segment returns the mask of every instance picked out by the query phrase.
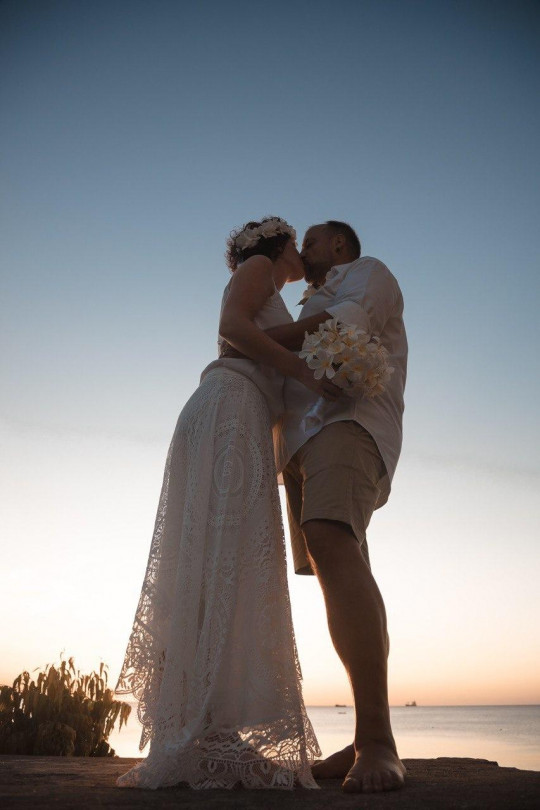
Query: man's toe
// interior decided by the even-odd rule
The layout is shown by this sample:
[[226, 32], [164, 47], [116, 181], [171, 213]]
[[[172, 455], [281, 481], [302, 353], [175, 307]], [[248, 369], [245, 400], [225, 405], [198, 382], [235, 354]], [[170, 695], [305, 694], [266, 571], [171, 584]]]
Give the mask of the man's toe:
[[342, 788], [344, 792], [351, 793], [355, 793], [362, 792], [362, 786], [361, 781], [354, 777], [347, 776], [342, 784]]
[[369, 772], [364, 773], [362, 781], [362, 791], [366, 793], [371, 793], [375, 791], [373, 780], [373, 776], [372, 772], [368, 771]]

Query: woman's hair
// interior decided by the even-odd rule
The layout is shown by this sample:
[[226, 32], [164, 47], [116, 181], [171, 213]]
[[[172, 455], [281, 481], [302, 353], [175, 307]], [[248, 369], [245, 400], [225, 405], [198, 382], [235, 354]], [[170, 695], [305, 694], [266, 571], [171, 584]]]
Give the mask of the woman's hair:
[[[268, 216], [259, 221], [251, 221], [239, 228], [232, 231], [227, 239], [225, 256], [227, 265], [233, 273], [239, 265], [253, 255], [265, 255], [273, 261], [282, 253], [285, 246], [291, 237], [296, 238], [295, 230], [284, 220], [279, 217]], [[266, 237], [263, 233], [256, 233], [260, 230], [269, 232], [274, 234]], [[265, 222], [269, 224], [264, 229]]]

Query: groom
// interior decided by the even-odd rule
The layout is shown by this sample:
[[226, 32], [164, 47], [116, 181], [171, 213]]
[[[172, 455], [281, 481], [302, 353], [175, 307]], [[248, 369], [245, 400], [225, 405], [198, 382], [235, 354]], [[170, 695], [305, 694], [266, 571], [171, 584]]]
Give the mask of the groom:
[[310, 227], [304, 237], [301, 255], [309, 285], [297, 323], [267, 329], [268, 335], [292, 350], [300, 351], [305, 331], [314, 331], [322, 313], [378, 335], [390, 354], [389, 362], [395, 369], [383, 394], [372, 399], [343, 396], [333, 403], [326, 403], [322, 424], [306, 433], [301, 420], [317, 396], [292, 378], [285, 379], [285, 414], [276, 438], [286, 491], [296, 574], [315, 574], [323, 590], [331, 638], [350, 679], [355, 703], [356, 725], [354, 744], [316, 764], [312, 771], [317, 778], [345, 777], [342, 788], [347, 792], [378, 792], [402, 787], [406, 771], [398, 756], [390, 722], [387, 686], [387, 662], [389, 647], [384, 602], [370, 568], [366, 531], [373, 511], [386, 503], [401, 448], [403, 401], [407, 361], [407, 341], [403, 318], [403, 298], [397, 280], [383, 263], [372, 257], [361, 257], [359, 240], [351, 226], [334, 220]]

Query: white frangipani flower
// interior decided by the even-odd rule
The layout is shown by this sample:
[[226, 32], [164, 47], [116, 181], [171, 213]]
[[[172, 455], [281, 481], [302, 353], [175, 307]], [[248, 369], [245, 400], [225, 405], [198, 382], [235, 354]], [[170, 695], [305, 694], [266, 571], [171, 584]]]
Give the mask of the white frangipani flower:
[[345, 343], [342, 343], [340, 351], [334, 354], [334, 363], [346, 364], [350, 362], [354, 357], [355, 353], [354, 347], [349, 345]]
[[334, 362], [338, 362], [336, 355], [338, 355], [346, 348], [344, 343], [338, 339], [335, 339], [328, 342], [327, 349], [326, 349], [329, 354], [334, 355]]
[[342, 338], [343, 339], [347, 338], [352, 340], [357, 339], [362, 332], [364, 335], [368, 335], [365, 331], [353, 325], [340, 325], [339, 329], [339, 333]]
[[316, 353], [319, 347], [319, 343], [317, 333], [309, 334], [306, 331], [302, 349], [299, 353], [299, 357], [303, 359], [310, 360]]
[[332, 359], [332, 355], [323, 350], [320, 350], [317, 355], [313, 357], [308, 363], [309, 368], [313, 369], [315, 379], [320, 379], [325, 375], [330, 379], [332, 379], [336, 372], [333, 366]]

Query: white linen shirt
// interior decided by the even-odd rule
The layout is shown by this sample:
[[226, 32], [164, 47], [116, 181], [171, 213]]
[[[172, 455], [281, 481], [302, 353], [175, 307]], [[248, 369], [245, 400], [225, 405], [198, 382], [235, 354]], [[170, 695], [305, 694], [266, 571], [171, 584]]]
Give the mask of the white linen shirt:
[[369, 333], [378, 335], [389, 353], [389, 364], [395, 368], [384, 393], [373, 398], [343, 395], [334, 403], [326, 402], [322, 422], [307, 432], [301, 428], [302, 418], [318, 399], [316, 394], [290, 376], [284, 382], [284, 396], [285, 410], [281, 420], [274, 430], [277, 469], [280, 474], [294, 454], [307, 440], [324, 426], [336, 421], [353, 420], [361, 424], [374, 438], [386, 467], [386, 474], [379, 483], [380, 493], [375, 509], [387, 502], [402, 443], [402, 420], [407, 364], [408, 343], [403, 318], [403, 297], [396, 278], [382, 262], [373, 257], [361, 257], [353, 262], [332, 267], [327, 274], [325, 282], [305, 303], [299, 315], [299, 320], [323, 311], [343, 322], [363, 328]]

